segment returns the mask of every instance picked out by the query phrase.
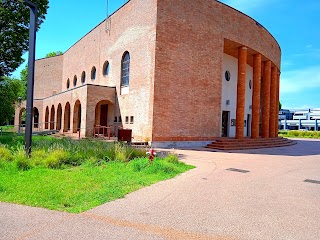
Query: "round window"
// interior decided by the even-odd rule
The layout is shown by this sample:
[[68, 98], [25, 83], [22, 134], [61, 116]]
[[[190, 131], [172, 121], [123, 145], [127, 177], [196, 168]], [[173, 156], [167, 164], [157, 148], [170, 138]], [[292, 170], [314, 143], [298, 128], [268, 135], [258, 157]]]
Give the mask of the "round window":
[[226, 71], [225, 74], [225, 79], [226, 81], [230, 81], [231, 75], [229, 71]]

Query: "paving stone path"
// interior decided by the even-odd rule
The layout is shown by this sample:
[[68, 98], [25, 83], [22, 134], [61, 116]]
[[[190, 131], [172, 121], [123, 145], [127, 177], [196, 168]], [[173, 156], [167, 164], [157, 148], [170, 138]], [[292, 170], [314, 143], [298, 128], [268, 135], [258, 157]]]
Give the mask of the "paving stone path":
[[173, 179], [158, 183], [130, 194], [124, 198], [105, 204], [86, 212], [79, 214], [72, 214], [6, 203], [0, 203], [0, 239], [152, 239], [267, 239], [319, 239], [320, 233], [320, 184], [308, 180], [320, 181], [320, 141], [314, 140], [298, 140], [298, 145], [280, 148], [228, 152], [210, 152], [205, 149], [183, 150], [175, 150], [182, 160], [198, 167]]

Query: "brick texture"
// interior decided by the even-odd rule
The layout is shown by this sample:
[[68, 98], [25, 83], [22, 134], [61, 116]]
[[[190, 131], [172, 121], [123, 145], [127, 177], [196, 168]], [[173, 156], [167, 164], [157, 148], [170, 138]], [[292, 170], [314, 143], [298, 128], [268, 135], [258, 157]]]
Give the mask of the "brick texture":
[[262, 124], [262, 137], [265, 138], [269, 138], [270, 132], [269, 132], [270, 112], [270, 94], [271, 74], [271, 61], [268, 61], [264, 63], [264, 70], [262, 84], [262, 96], [263, 94], [262, 101], [262, 117], [263, 115]]
[[271, 70], [271, 78], [270, 97], [270, 120], [269, 124], [270, 138], [274, 138], [276, 134], [275, 131], [275, 126], [277, 122], [278, 117], [277, 106], [277, 69], [276, 67], [272, 67]]
[[260, 113], [260, 100], [261, 94], [260, 96], [261, 90], [261, 54], [255, 54], [254, 57], [253, 78], [253, 84], [252, 105], [252, 116], [251, 133], [251, 137], [254, 138], [259, 138], [259, 133]]
[[[45, 109], [49, 109], [48, 119], [50, 120], [50, 110], [54, 107], [55, 117], [54, 128], [58, 128], [62, 131], [68, 131], [68, 121], [72, 130], [79, 120], [72, 120], [76, 117], [75, 104], [78, 100], [81, 105], [81, 136], [89, 136], [93, 135], [93, 128], [98, 122], [97, 104], [108, 103], [108, 125], [119, 126], [133, 129], [134, 141], [205, 141], [220, 135], [221, 117], [222, 65], [224, 52], [237, 58], [237, 50], [240, 45], [248, 47], [248, 64], [253, 65], [253, 55], [260, 53], [263, 61], [271, 61], [274, 66], [280, 68], [280, 49], [278, 44], [269, 32], [246, 15], [217, 1], [207, 0], [130, 0], [107, 20], [99, 24], [60, 56], [37, 60], [36, 65], [34, 104], [39, 110], [40, 122], [46, 119]], [[121, 94], [121, 58], [127, 50], [130, 54], [130, 86], [127, 94]], [[108, 75], [103, 74], [103, 66], [108, 60], [110, 69]], [[17, 108], [15, 122], [19, 123], [19, 111], [24, 104]], [[94, 66], [96, 70], [96, 78], [92, 81], [91, 72]], [[134, 123], [125, 122], [126, 117], [134, 117]], [[86, 75], [85, 82], [81, 81], [82, 72]], [[115, 116], [118, 120], [121, 115], [122, 122], [114, 122]], [[73, 81], [75, 77], [78, 81], [74, 87]], [[68, 78], [71, 85], [67, 89]]]

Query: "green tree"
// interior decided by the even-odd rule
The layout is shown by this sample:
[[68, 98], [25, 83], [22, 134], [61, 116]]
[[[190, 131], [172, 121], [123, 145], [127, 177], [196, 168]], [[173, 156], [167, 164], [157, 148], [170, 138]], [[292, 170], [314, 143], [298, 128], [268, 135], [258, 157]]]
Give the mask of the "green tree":
[[[24, 4], [23, 0], [0, 0], [0, 43], [1, 41], [0, 50], [0, 79], [4, 80], [4, 76], [9, 75], [16, 70], [18, 66], [22, 64], [24, 60], [23, 61], [22, 55], [28, 50], [29, 38], [29, 17], [30, 11], [28, 7]], [[47, 12], [49, 0], [32, 0], [38, 7], [37, 31], [45, 19], [45, 15]]]
[[26, 91], [25, 85], [23, 82], [18, 79], [16, 79], [8, 77], [4, 77], [3, 81], [0, 82], [0, 125], [3, 125], [12, 119], [14, 115], [15, 111], [15, 103], [19, 103], [22, 99], [25, 94], [25, 89]]
[[62, 51], [59, 51], [55, 52], [51, 52], [45, 55], [47, 56], [44, 57], [49, 58], [47, 57], [52, 57], [60, 55], [64, 54], [63, 53]]
[[20, 74], [20, 78], [21, 84], [23, 87], [23, 91], [20, 96], [23, 99], [21, 100], [26, 100], [26, 94], [27, 86], [28, 70], [28, 65], [26, 65], [24, 69], [21, 70]]
[[282, 109], [282, 105], [280, 101], [279, 102], [279, 110]]

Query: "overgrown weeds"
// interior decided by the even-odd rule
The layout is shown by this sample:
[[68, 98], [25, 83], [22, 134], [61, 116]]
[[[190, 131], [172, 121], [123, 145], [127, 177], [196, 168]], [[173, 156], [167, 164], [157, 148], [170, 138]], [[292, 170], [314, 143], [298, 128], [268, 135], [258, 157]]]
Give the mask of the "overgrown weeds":
[[0, 145], [0, 157], [1, 161], [15, 161], [19, 169], [26, 170], [34, 167], [41, 166], [56, 169], [74, 166], [80, 166], [88, 161], [97, 166], [102, 164], [102, 163], [115, 161], [118, 162], [128, 162], [133, 159], [146, 156], [145, 149], [137, 149], [122, 143], [109, 143], [101, 141], [88, 139], [79, 140], [75, 140], [68, 138], [58, 139], [51, 137], [34, 137], [31, 158], [27, 159], [24, 153], [23, 139], [18, 136], [12, 136], [10, 137], [6, 136], [0, 138]]
[[320, 137], [320, 131], [310, 131], [292, 130], [279, 130], [279, 135], [285, 137], [290, 137], [307, 138], [312, 138], [319, 139]]
[[[128, 193], [162, 180], [168, 179], [188, 170], [192, 167], [178, 161], [177, 155], [167, 154], [162, 157], [157, 157], [151, 162], [146, 158], [146, 149], [136, 149], [120, 143], [108, 143], [99, 141], [89, 140], [55, 139], [51, 137], [36, 137], [33, 142], [32, 157], [28, 159], [25, 155], [23, 143], [20, 138], [16, 139], [8, 139], [0, 145], [0, 201], [22, 204], [78, 213], [115, 199], [123, 197]], [[4, 139], [0, 137], [0, 142]]]

